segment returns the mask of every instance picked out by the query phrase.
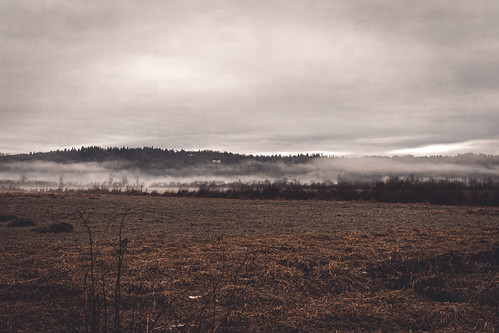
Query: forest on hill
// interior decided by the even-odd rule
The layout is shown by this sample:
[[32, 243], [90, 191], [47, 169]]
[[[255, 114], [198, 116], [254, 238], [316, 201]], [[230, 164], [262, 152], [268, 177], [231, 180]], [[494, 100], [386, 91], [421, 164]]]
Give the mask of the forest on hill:
[[198, 151], [172, 150], [149, 147], [137, 148], [117, 148], [84, 147], [56, 151], [0, 156], [0, 188], [18, 190], [88, 190], [106, 193], [111, 192], [147, 191], [162, 192], [166, 195], [218, 197], [246, 199], [253, 198], [275, 199], [360, 200], [372, 200], [386, 202], [426, 202], [438, 204], [499, 205], [499, 156], [478, 154], [424, 157], [404, 156], [380, 157], [339, 157], [314, 154], [256, 156], [206, 150]]
[[144, 183], [145, 187], [154, 184], [182, 183], [201, 182], [205, 181], [223, 183], [239, 182], [243, 183], [286, 180], [310, 184], [314, 182], [353, 183], [360, 184], [382, 182], [397, 179], [414, 182], [422, 182], [446, 180], [466, 183], [499, 184], [499, 155], [467, 154], [452, 156], [432, 156], [428, 157], [402, 156], [391, 156], [341, 157], [317, 154], [277, 155], [249, 155], [208, 150], [189, 151], [148, 147], [139, 148], [117, 147], [104, 148], [93, 146], [43, 152], [33, 152], [21, 154], [0, 154], [0, 182], [11, 185], [40, 181], [70, 184], [105, 184], [109, 187], [129, 184], [133, 179], [135, 183]]
[[85, 147], [60, 150], [56, 150], [48, 152], [33, 152], [22, 154], [7, 155], [7, 154], [0, 155], [0, 162], [41, 161], [47, 161], [61, 163], [107, 162], [113, 161], [117, 161], [125, 163], [129, 166], [142, 169], [161, 168], [170, 168], [174, 169], [203, 164], [216, 163], [221, 163], [231, 165], [247, 161], [270, 162], [281, 162], [289, 164], [296, 164], [307, 163], [314, 159], [320, 158], [322, 155], [318, 154], [276, 155], [269, 156], [261, 155], [247, 155], [228, 152], [223, 152], [208, 150], [189, 151], [183, 150], [166, 149], [150, 147], [135, 148], [121, 147], [111, 147], [105, 148], [94, 146], [89, 147]]
[[[165, 168], [183, 168], [189, 166], [211, 163], [218, 163], [232, 165], [248, 161], [267, 162], [278, 162], [288, 164], [303, 164], [319, 159], [335, 159], [344, 160], [346, 157], [328, 156], [320, 154], [272, 155], [253, 155], [207, 150], [200, 150], [194, 151], [156, 148], [152, 147], [133, 148], [125, 147], [110, 147], [104, 148], [96, 146], [92, 146], [44, 152], [34, 152], [18, 154], [0, 154], [0, 162], [45, 161], [60, 163], [74, 163], [119, 161], [127, 163], [131, 166], [142, 168], [160, 167]], [[436, 156], [414, 156], [410, 155], [396, 156], [370, 156], [366, 158], [388, 160], [413, 164], [430, 163], [436, 165], [452, 164], [456, 165], [479, 166], [489, 169], [499, 168], [499, 155], [493, 155], [468, 153], [455, 156], [440, 155]]]

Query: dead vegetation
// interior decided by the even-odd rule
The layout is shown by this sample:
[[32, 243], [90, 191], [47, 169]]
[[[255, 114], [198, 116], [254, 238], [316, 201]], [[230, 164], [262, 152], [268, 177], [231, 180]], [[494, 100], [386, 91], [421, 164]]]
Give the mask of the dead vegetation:
[[[312, 233], [232, 235], [201, 233], [197, 236], [161, 235], [156, 232], [157, 224], [169, 225], [169, 220], [157, 215], [155, 224], [145, 221], [140, 225], [143, 233], [138, 236], [131, 231], [128, 216], [124, 228], [121, 219], [108, 218], [104, 221], [92, 218], [87, 221], [91, 228], [91, 242], [83, 222], [75, 223], [73, 238], [81, 234], [83, 241], [55, 235], [29, 233], [30, 239], [2, 242], [0, 297], [0, 323], [5, 332], [60, 331], [187, 332], [212, 332], [282, 331], [287, 332], [373, 331], [472, 331], [495, 332], [499, 324], [497, 309], [499, 296], [498, 244], [498, 225], [493, 214], [489, 214], [490, 223], [468, 225], [419, 227], [393, 228], [387, 226], [369, 231], [356, 230], [325, 233]], [[465, 210], [461, 218], [475, 217]], [[12, 232], [22, 229], [8, 229]]]
[[8, 222], [7, 227], [12, 228], [24, 227], [35, 226], [36, 224], [33, 220], [26, 218], [20, 218], [20, 217], [8, 214], [1, 214], [0, 212], [0, 222]]
[[11, 227], [25, 227], [34, 226], [37, 224], [32, 220], [30, 219], [13, 217], [10, 219], [10, 223], [6, 226]]
[[58, 223], [52, 223], [47, 226], [43, 227], [41, 227], [33, 228], [32, 231], [40, 233], [65, 233], [72, 232], [74, 228], [72, 225], [66, 222], [60, 222]]

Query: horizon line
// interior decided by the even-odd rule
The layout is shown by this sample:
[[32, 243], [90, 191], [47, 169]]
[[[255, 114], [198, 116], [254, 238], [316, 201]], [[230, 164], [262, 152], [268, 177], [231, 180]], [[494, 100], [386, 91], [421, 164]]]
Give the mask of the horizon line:
[[408, 152], [412, 151], [416, 151], [417, 148], [394, 150], [389, 153], [382, 154], [378, 153], [369, 154], [352, 152], [332, 151], [313, 151], [291, 152], [287, 151], [253, 152], [239, 152], [209, 148], [188, 149], [182, 148], [169, 148], [150, 146], [113, 146], [83, 145], [80, 147], [59, 147], [48, 150], [33, 151], [27, 152], [4, 153], [0, 151], [0, 156], [11, 156], [37, 154], [41, 154], [53, 152], [60, 152], [76, 150], [76, 151], [87, 148], [114, 149], [143, 149], [147, 148], [152, 149], [157, 149], [165, 151], [172, 150], [176, 152], [184, 151], [190, 153], [205, 152], [226, 153], [244, 156], [265, 157], [282, 156], [280, 157], [315, 156], [330, 158], [358, 158], [375, 157], [382, 158], [405, 157], [429, 158], [432, 157], [454, 157], [468, 155], [485, 156], [492, 157], [499, 156], [499, 154], [491, 154], [483, 152], [474, 152], [470, 151], [464, 152], [457, 152], [449, 154], [441, 153], [420, 154]]

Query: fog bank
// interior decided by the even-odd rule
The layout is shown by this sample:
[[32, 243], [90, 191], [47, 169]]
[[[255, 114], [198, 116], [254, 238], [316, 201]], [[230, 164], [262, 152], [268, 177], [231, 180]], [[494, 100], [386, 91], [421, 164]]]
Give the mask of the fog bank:
[[131, 167], [127, 161], [65, 163], [59, 163], [47, 161], [21, 161], [0, 163], [0, 182], [1, 187], [66, 188], [93, 188], [98, 187], [117, 188], [134, 187], [138, 188], [159, 187], [169, 187], [171, 183], [186, 184], [197, 182], [215, 182], [220, 183], [273, 181], [281, 179], [294, 180], [304, 183], [329, 181], [335, 183], [339, 181], [365, 182], [383, 180], [389, 177], [413, 177], [420, 180], [440, 178], [463, 180], [475, 179], [481, 181], [497, 181], [499, 177], [499, 158], [495, 156], [469, 155], [467, 156], [450, 158], [446, 157], [435, 158], [393, 157], [332, 158], [328, 157], [314, 158], [302, 163], [289, 163], [278, 161], [261, 161], [248, 159], [237, 163], [225, 164], [219, 160], [176, 168], [161, 168], [155, 169], [150, 166], [146, 168]]

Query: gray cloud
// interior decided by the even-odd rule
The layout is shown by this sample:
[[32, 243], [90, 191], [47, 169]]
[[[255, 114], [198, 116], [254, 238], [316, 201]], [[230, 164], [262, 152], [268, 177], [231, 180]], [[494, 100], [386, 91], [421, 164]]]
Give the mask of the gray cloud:
[[304, 152], [311, 151], [388, 154], [393, 151], [442, 144], [460, 144], [476, 152], [491, 149], [489, 144], [482, 146], [476, 142], [499, 142], [495, 124], [499, 123], [498, 100], [499, 4], [495, 1], [441, 1], [437, 2], [391, 1], [253, 1], [245, 2], [207, 1], [86, 1], [40, 0], [40, 1], [0, 1], [0, 152], [23, 152], [94, 144], [106, 146], [155, 146], [192, 149], [206, 148], [245, 152]]

